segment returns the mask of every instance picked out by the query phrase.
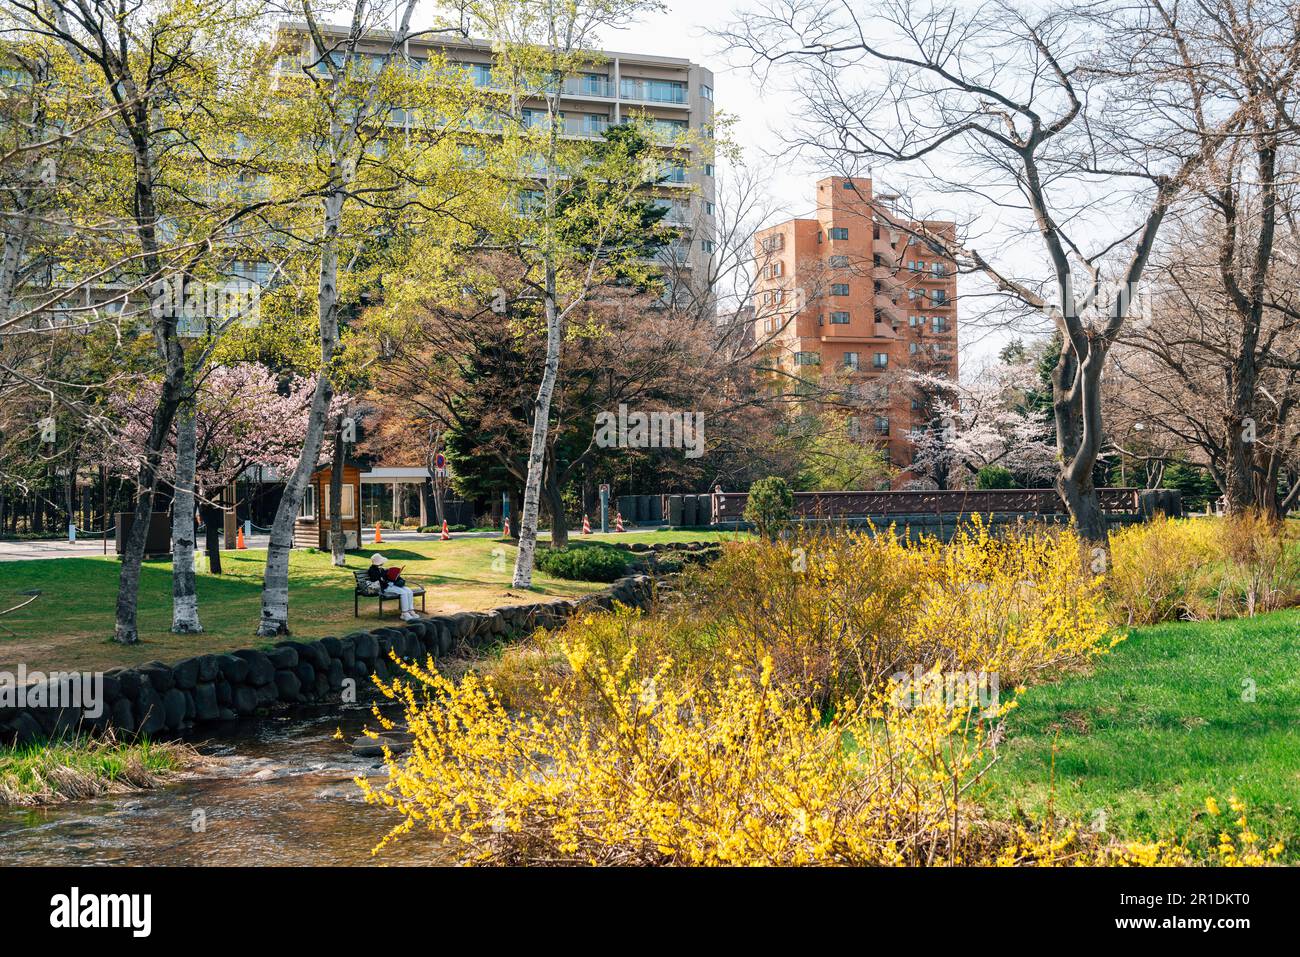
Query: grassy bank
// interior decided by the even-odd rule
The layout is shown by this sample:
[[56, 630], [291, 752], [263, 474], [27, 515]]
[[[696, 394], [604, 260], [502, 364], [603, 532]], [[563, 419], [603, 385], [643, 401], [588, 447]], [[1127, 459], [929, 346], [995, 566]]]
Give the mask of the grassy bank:
[[[0, 631], [0, 670], [14, 670], [20, 662], [30, 669], [100, 670], [158, 659], [169, 661], [195, 654], [258, 646], [253, 633], [260, 615], [260, 589], [265, 560], [265, 550], [223, 552], [224, 575], [200, 574], [197, 585], [204, 634], [183, 636], [171, 634], [171, 562], [146, 562], [142, 568], [139, 607], [140, 644], [124, 648], [107, 640], [111, 634], [120, 563], [110, 556], [6, 562], [0, 565], [0, 608], [19, 603], [30, 588], [44, 591], [34, 603], [2, 619], [14, 635]], [[603, 588], [601, 584], [560, 580], [535, 572], [533, 590], [523, 591], [509, 587], [517, 548], [493, 538], [464, 538], [441, 542], [433, 535], [427, 539], [391, 541], [377, 547], [391, 563], [403, 567], [404, 577], [427, 588], [426, 607], [429, 614], [536, 601], [540, 597], [573, 597]], [[362, 601], [360, 619], [353, 618], [353, 576], [333, 566], [327, 553], [294, 550], [291, 558], [290, 625], [296, 637], [337, 635], [378, 625], [377, 602]], [[727, 537], [716, 533], [650, 532], [574, 537], [583, 541], [657, 542], [711, 540]], [[365, 568], [375, 547], [369, 546], [348, 555], [348, 569]], [[395, 604], [386, 603], [387, 621], [394, 620]]]
[[1064, 817], [1093, 822], [1115, 836], [1151, 838], [1186, 832], [1205, 846], [1224, 826], [1206, 811], [1205, 798], [1213, 795], [1223, 807], [1234, 794], [1249, 806], [1252, 827], [1287, 843], [1286, 860], [1300, 860], [1300, 745], [1294, 718], [1300, 711], [1300, 675], [1294, 666], [1300, 651], [1300, 611], [1285, 611], [1249, 619], [1162, 625], [1132, 630], [1129, 638], [1097, 662], [1093, 673], [1028, 688], [1007, 720], [1007, 737], [990, 778], [989, 807], [1002, 814], [1018, 805], [1031, 812], [1044, 813], [1050, 804]]
[[173, 743], [121, 743], [111, 739], [77, 741], [38, 746], [0, 747], [0, 804], [37, 805], [157, 786], [167, 778], [191, 766], [196, 761], [196, 753], [187, 746]]

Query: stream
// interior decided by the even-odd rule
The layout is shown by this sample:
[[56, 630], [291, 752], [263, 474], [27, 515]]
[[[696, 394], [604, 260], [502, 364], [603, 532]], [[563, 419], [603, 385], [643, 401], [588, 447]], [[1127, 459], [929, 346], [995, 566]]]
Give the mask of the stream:
[[[416, 830], [372, 858], [370, 851], [399, 819], [395, 812], [366, 805], [353, 779], [356, 775], [386, 778], [381, 759], [354, 757], [349, 746], [365, 727], [376, 724], [368, 702], [342, 708], [337, 704], [301, 708], [287, 716], [234, 722], [220, 737], [191, 741], [208, 760], [196, 772], [175, 778], [163, 787], [37, 807], [0, 807], [0, 865], [296, 865], [449, 864], [453, 861], [433, 835]], [[340, 727], [345, 739], [333, 738]]]

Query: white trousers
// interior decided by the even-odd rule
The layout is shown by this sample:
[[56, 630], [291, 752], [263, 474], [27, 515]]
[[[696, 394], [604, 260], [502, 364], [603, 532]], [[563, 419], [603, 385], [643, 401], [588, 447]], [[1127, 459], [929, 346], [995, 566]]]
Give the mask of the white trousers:
[[407, 587], [400, 587], [390, 584], [385, 586], [384, 597], [398, 598], [400, 603], [400, 609], [402, 613], [413, 611], [413, 594], [411, 589]]

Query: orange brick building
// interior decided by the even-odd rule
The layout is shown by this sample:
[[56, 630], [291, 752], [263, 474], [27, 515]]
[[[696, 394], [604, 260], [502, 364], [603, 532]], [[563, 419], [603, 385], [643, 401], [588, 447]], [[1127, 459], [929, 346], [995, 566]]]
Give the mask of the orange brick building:
[[887, 450], [891, 464], [905, 467], [912, 459], [907, 433], [933, 417], [933, 398], [908, 380], [909, 369], [957, 380], [956, 276], [954, 266], [925, 236], [951, 238], [956, 225], [945, 221], [914, 222], [895, 215], [888, 203], [897, 197], [873, 194], [870, 178], [829, 177], [817, 182], [815, 216], [793, 219], [761, 231], [756, 238], [757, 291], [753, 317], [755, 341], [765, 345], [769, 363], [777, 370], [778, 388], [803, 388], [846, 408], [851, 428], [866, 440], [879, 441]]

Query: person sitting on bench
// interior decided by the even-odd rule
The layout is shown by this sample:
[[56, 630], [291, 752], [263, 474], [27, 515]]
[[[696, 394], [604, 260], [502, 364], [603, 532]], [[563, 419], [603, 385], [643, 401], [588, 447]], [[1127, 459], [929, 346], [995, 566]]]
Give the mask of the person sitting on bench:
[[384, 568], [386, 558], [377, 553], [372, 556], [368, 574], [369, 580], [377, 583], [383, 597], [398, 598], [402, 621], [413, 621], [420, 617], [413, 611], [413, 593], [401, 577], [389, 575], [389, 570]]

